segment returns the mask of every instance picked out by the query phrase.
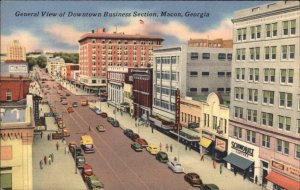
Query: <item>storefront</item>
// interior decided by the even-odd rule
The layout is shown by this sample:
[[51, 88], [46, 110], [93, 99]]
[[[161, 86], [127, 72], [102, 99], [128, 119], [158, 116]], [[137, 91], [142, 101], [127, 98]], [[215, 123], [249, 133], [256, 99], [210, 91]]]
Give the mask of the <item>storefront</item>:
[[227, 139], [219, 138], [221, 137], [216, 136], [215, 140], [215, 144], [214, 159], [218, 161], [224, 160], [222, 159], [227, 156]]
[[284, 189], [291, 190], [299, 190], [300, 188], [300, 169], [292, 166], [288, 164], [274, 160], [271, 160], [270, 163], [272, 169], [266, 177], [268, 181], [267, 185], [267, 189], [286, 190]]
[[259, 149], [258, 147], [236, 139], [234, 138], [229, 137], [228, 142], [228, 154], [223, 160], [227, 162], [227, 168], [231, 170], [236, 174], [244, 175], [243, 176], [244, 178], [253, 181], [255, 180], [255, 176], [261, 176], [259, 175], [260, 171], [259, 169], [260, 167], [260, 163], [258, 155], [259, 153]]
[[200, 145], [200, 154], [213, 155], [214, 155], [214, 143], [215, 139], [214, 135], [211, 134], [207, 132], [203, 131], [202, 132], [202, 137], [199, 143]]

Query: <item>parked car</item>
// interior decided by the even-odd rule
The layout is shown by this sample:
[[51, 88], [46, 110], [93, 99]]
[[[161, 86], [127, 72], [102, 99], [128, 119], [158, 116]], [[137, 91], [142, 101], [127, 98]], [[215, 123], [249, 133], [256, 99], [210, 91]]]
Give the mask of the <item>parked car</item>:
[[96, 126], [97, 131], [101, 132], [105, 132], [106, 130], [104, 126], [100, 124]]
[[173, 172], [177, 173], [181, 173], [185, 171], [184, 170], [182, 166], [179, 162], [175, 161], [169, 161], [167, 164], [169, 169], [170, 168]]
[[112, 122], [113, 127], [120, 127], [120, 125], [118, 121], [116, 120], [114, 120], [113, 124]]
[[219, 190], [219, 187], [217, 185], [213, 184], [205, 184], [203, 185], [204, 189], [205, 190]]
[[156, 156], [156, 160], [160, 161], [162, 163], [167, 163], [169, 161], [167, 153], [166, 153], [162, 151], [161, 151], [157, 153]]
[[127, 136], [128, 137], [130, 137], [134, 132], [130, 129], [125, 129], [123, 132], [123, 134]]
[[139, 144], [135, 142], [131, 144], [131, 148], [137, 152], [140, 152], [144, 149], [139, 145], [141, 144]]
[[107, 121], [112, 124], [114, 122], [114, 118], [110, 117], [107, 117]]
[[66, 96], [70, 96], [71, 94], [70, 93], [66, 93]]
[[68, 107], [67, 110], [68, 113], [70, 113], [74, 112], [73, 107]]
[[90, 189], [88, 190], [102, 190], [104, 189], [104, 185], [103, 184], [95, 175], [90, 175], [92, 176], [88, 176], [86, 180], [88, 188]]
[[72, 105], [72, 107], [78, 107], [78, 103], [77, 102], [73, 102]]
[[139, 135], [137, 133], [133, 133], [129, 138], [133, 141], [134, 141], [139, 138]]
[[199, 175], [195, 173], [188, 173], [184, 175], [184, 180], [188, 182], [191, 186], [199, 186], [203, 185], [202, 180], [201, 180]]
[[100, 115], [101, 114], [101, 110], [99, 108], [95, 107], [92, 109], [97, 115]]
[[108, 117], [107, 113], [105, 112], [101, 112], [100, 115], [103, 119], [104, 118]]
[[159, 148], [155, 145], [151, 144], [147, 147], [146, 148], [146, 149], [149, 153], [154, 155], [158, 153], [159, 152]]
[[148, 146], [148, 142], [144, 139], [142, 138], [138, 138], [134, 140], [136, 141], [134, 142], [136, 142], [142, 146], [143, 147], [147, 147]]
[[63, 97], [60, 97], [60, 102], [61, 102], [67, 98], [65, 96], [61, 96]]
[[65, 100], [64, 100], [60, 103], [63, 105], [67, 105], [69, 103]]

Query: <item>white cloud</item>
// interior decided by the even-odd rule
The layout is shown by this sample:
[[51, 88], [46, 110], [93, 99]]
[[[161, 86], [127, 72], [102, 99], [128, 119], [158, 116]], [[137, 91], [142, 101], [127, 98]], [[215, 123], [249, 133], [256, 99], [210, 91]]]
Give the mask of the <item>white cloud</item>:
[[19, 40], [20, 44], [20, 45], [25, 47], [27, 52], [37, 50], [35, 49], [40, 49], [39, 44], [40, 46], [40, 39], [35, 36], [29, 32], [27, 31], [20, 30], [8, 35], [1, 35], [1, 52], [3, 53], [7, 53], [7, 49], [13, 42], [13, 40]]
[[74, 27], [69, 25], [51, 24], [52, 25], [47, 25], [44, 29], [44, 31], [50, 34], [52, 39], [53, 39], [56, 41], [62, 42], [67, 44], [70, 45], [78, 45], [78, 41], [83, 32], [77, 31]]
[[[156, 33], [163, 35], [171, 36], [177, 38], [181, 42], [187, 42], [191, 38], [195, 39], [196, 38], [207, 38], [209, 35], [209, 39], [221, 38], [226, 39], [232, 39], [232, 24], [230, 19], [226, 19], [222, 20], [219, 26], [215, 28], [212, 28], [204, 32], [199, 32], [195, 31], [191, 28], [185, 24], [178, 21], [171, 21], [165, 24], [164, 23], [152, 21], [153, 20], [144, 19], [144, 24], [140, 24], [138, 20], [132, 20], [125, 26], [118, 26], [118, 32], [124, 32], [128, 34], [144, 34], [146, 35]], [[115, 27], [113, 26], [109, 27], [109, 32], [115, 31]]]

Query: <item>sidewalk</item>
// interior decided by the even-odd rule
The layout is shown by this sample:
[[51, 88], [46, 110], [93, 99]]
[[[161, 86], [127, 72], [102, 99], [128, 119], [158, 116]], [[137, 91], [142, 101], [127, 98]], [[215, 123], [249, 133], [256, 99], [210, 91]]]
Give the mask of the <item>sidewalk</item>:
[[[233, 172], [228, 170], [224, 166], [222, 169], [222, 174], [220, 174], [220, 164], [217, 164], [216, 170], [213, 167], [213, 161], [209, 156], [205, 157], [204, 161], [200, 161], [200, 154], [192, 150], [185, 150], [185, 145], [184, 145], [169, 137], [154, 129], [152, 134], [152, 127], [140, 126], [136, 127], [134, 119], [130, 117], [128, 113], [123, 113], [121, 116], [120, 112], [116, 112], [116, 119], [120, 122], [120, 127], [124, 129], [129, 128], [140, 135], [141, 137], [146, 139], [149, 144], [156, 144], [159, 148], [160, 142], [162, 145], [162, 151], [169, 153], [168, 154], [169, 159], [174, 159], [175, 156], [183, 166], [185, 170], [185, 173], [194, 172], [198, 173], [202, 179], [204, 183], [209, 184], [214, 184], [218, 185], [220, 189], [225, 190], [232, 190], [236, 189], [243, 188], [243, 190], [253, 190], [260, 189], [261, 187], [247, 180], [243, 180], [243, 176], [239, 175], [235, 176]], [[110, 106], [108, 109], [106, 102], [101, 102], [101, 111], [106, 112], [109, 116], [114, 118], [115, 116], [113, 113], [114, 107]], [[170, 152], [170, 150], [167, 152], [165, 148], [166, 144], [170, 147], [171, 143], [174, 151]], [[100, 107], [98, 101], [95, 106]]]
[[77, 87], [76, 87], [72, 84], [68, 83], [70, 82], [61, 81], [63, 82], [57, 81], [59, 83], [65, 88], [69, 90], [71, 93], [79, 96], [82, 95], [86, 95], [84, 96], [90, 95], [90, 94]]

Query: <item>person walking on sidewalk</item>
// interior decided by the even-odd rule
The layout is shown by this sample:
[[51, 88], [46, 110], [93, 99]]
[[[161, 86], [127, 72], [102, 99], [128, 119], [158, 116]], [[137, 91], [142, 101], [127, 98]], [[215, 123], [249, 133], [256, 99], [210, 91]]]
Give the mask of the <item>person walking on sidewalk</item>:
[[56, 144], [57, 152], [59, 148], [59, 146], [58, 141]]
[[69, 154], [69, 147], [67, 145], [65, 148], [65, 155], [66, 153]]
[[202, 154], [200, 158], [201, 161], [204, 161], [204, 154]]
[[49, 155], [48, 158], [48, 162], [50, 166], [51, 164], [51, 156]]
[[50, 154], [52, 163], [54, 162], [54, 154], [52, 153]]
[[170, 148], [170, 152], [172, 152], [173, 148], [171, 143]]
[[42, 139], [43, 134], [42, 130], [40, 134], [41, 138]]
[[185, 149], [187, 152], [187, 144], [185, 144]]
[[40, 160], [39, 164], [40, 166], [41, 171], [43, 168], [43, 162], [44, 161]]
[[216, 160], [214, 159], [213, 162], [213, 166], [215, 170], [216, 168]]
[[44, 156], [44, 164], [47, 165], [47, 158], [48, 157]]
[[48, 142], [50, 139], [50, 134], [48, 134], [47, 136]]
[[168, 152], [168, 147], [169, 149], [168, 145], [167, 143], [165, 147], [167, 152]]
[[162, 143], [160, 142], [159, 148], [160, 146], [160, 152], [162, 148]]

